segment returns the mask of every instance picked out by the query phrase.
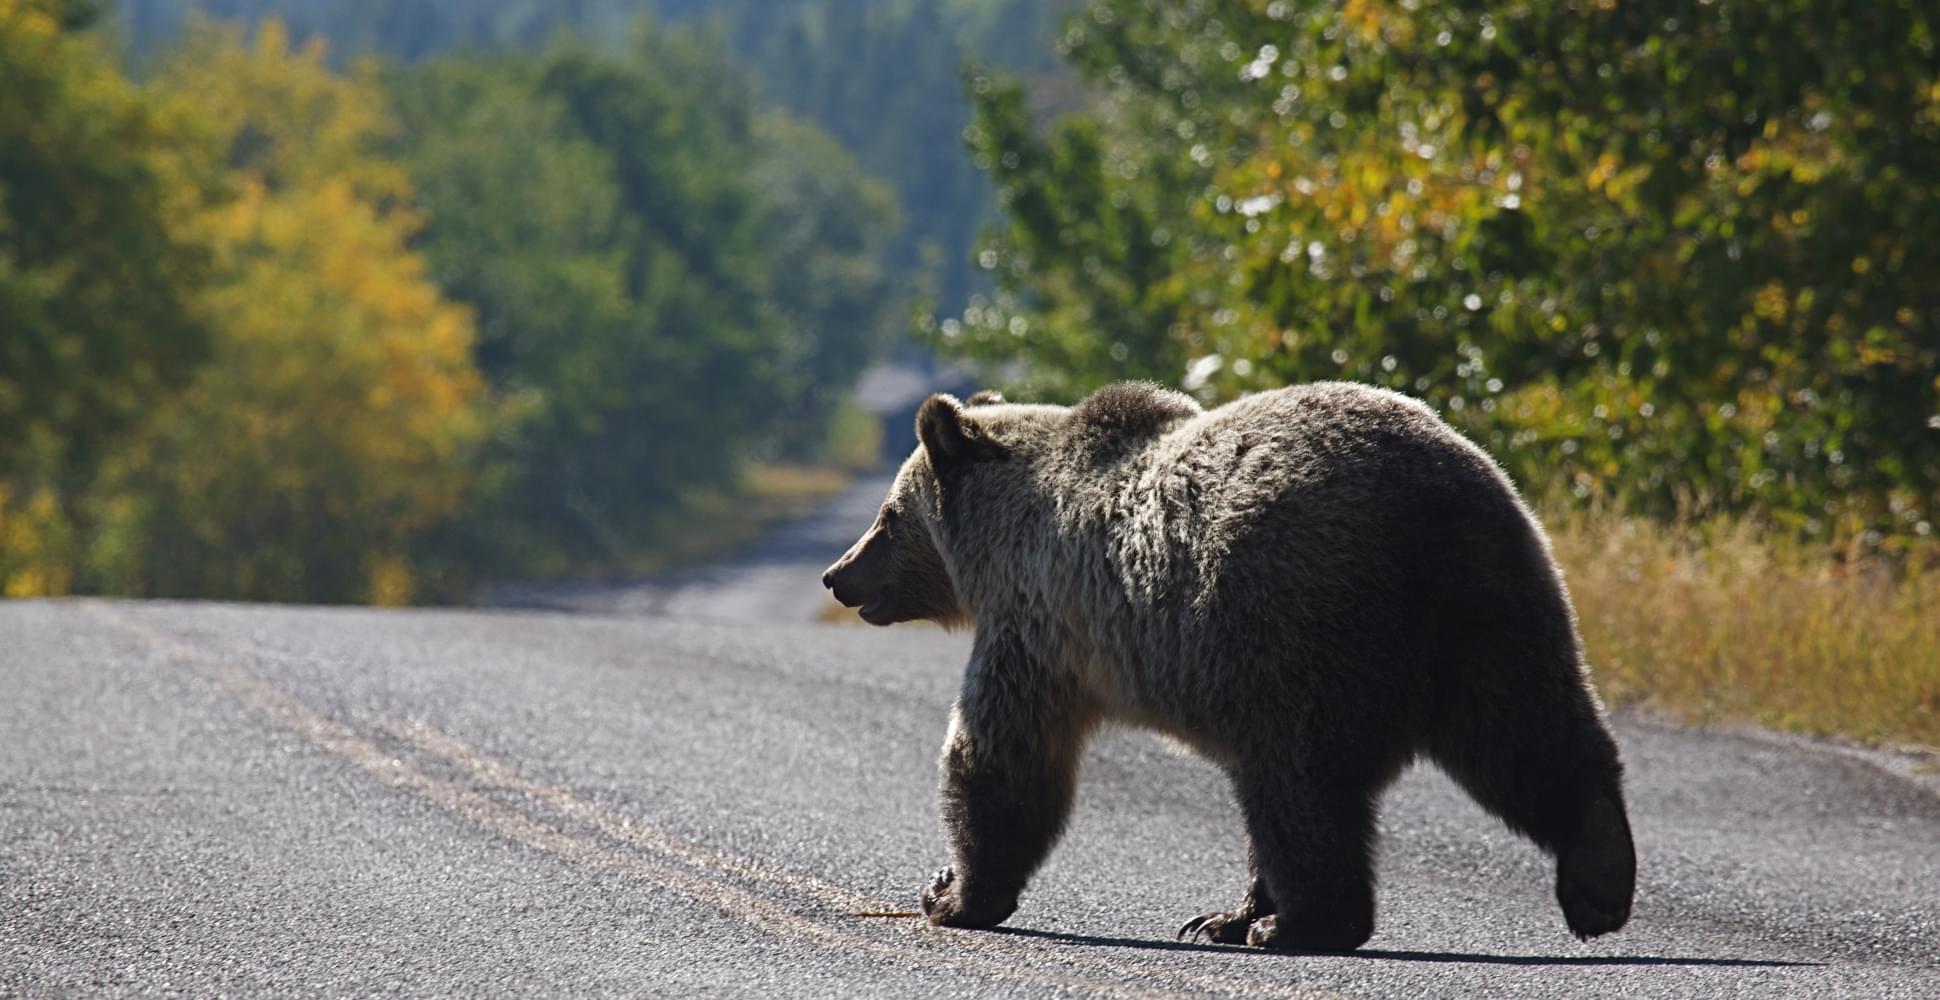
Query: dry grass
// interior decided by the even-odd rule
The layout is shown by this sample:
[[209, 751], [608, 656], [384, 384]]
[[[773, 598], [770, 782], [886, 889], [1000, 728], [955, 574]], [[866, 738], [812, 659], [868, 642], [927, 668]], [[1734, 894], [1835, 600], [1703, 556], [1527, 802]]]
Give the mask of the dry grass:
[[1745, 720], [1781, 729], [1840, 734], [1876, 741], [1940, 744], [1940, 570], [1892, 567], [1882, 561], [1835, 560], [1823, 549], [1765, 536], [1749, 524], [1725, 522], [1678, 526], [1593, 513], [1566, 513], [1548, 521], [1558, 560], [1564, 565], [1599, 688], [1610, 702], [1647, 705], [1692, 721]]
[[755, 464], [745, 471], [744, 480], [747, 495], [765, 503], [790, 508], [811, 509], [822, 500], [845, 489], [852, 479], [845, 469], [781, 464]]

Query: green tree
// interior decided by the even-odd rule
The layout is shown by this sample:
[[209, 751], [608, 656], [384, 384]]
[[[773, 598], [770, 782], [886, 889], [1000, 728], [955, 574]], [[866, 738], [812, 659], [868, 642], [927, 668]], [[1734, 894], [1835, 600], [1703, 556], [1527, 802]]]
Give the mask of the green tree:
[[[1561, 472], [1580, 495], [1614, 495], [1645, 511], [1685, 506], [1762, 511], [1814, 532], [1840, 522], [1886, 532], [1929, 533], [1940, 481], [1940, 257], [1919, 252], [1920, 235], [1940, 221], [1940, 65], [1931, 10], [1911, 1], [1858, 9], [1825, 0], [1671, 5], [1383, 2], [1098, 2], [1066, 30], [1074, 61], [1108, 96], [1102, 112], [1039, 138], [1010, 90], [986, 84], [975, 137], [1012, 212], [986, 259], [1004, 287], [942, 333], [964, 351], [994, 360], [1019, 356], [1046, 381], [1079, 386], [1141, 365], [1213, 397], [1291, 381], [1348, 376], [1426, 395], [1532, 481]], [[1126, 228], [1123, 242], [1177, 247], [1156, 272], [1133, 254], [1088, 253], [1100, 213]], [[1121, 342], [1128, 354], [1115, 368], [1099, 358]], [[1142, 349], [1136, 336], [1163, 338], [1164, 350]]]
[[893, 292], [879, 259], [895, 223], [891, 201], [827, 137], [797, 122], [754, 116], [754, 96], [715, 38], [680, 29], [648, 29], [621, 57], [562, 42], [542, 56], [441, 57], [395, 73], [390, 84], [404, 127], [399, 142], [430, 220], [421, 244], [440, 284], [478, 311], [481, 366], [497, 387], [531, 403], [531, 417], [506, 445], [514, 470], [479, 532], [514, 565], [544, 568], [566, 559], [620, 560], [654, 542], [668, 515], [697, 490], [728, 486], [756, 452], [801, 453], [820, 440], [840, 392], [882, 340]]
[[207, 337], [195, 309], [196, 291], [207, 279], [207, 254], [178, 225], [207, 195], [210, 179], [182, 154], [189, 130], [182, 107], [153, 98], [126, 80], [84, 27], [92, 20], [92, 5], [51, 0], [0, 0], [0, 481], [36, 479], [19, 485], [67, 493], [80, 486], [113, 437], [185, 378], [207, 354]]
[[818, 129], [777, 112], [755, 121], [756, 158], [752, 178], [760, 203], [759, 240], [766, 263], [770, 321], [788, 334], [779, 345], [781, 369], [791, 374], [777, 406], [776, 449], [791, 457], [811, 460], [827, 438], [831, 423], [861, 370], [880, 352], [895, 325], [903, 322], [899, 291], [884, 260], [899, 227], [895, 197], [890, 187], [865, 175], [839, 142]]

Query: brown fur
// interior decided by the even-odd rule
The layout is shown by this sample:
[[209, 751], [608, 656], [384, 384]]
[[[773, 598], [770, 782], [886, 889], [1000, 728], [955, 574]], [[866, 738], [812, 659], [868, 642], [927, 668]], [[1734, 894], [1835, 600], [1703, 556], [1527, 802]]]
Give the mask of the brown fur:
[[1540, 528], [1492, 461], [1416, 401], [1364, 386], [1324, 383], [1260, 394], [1206, 413], [1185, 396], [1147, 385], [1110, 386], [1071, 408], [931, 398], [918, 413], [919, 449], [904, 466], [875, 525], [824, 577], [838, 598], [878, 624], [924, 617], [977, 628], [944, 752], [943, 812], [954, 858], [923, 893], [923, 909], [936, 924], [988, 928], [1010, 916], [1026, 882], [1061, 834], [1084, 742], [1100, 723], [1129, 722], [1166, 732], [1226, 768], [1250, 832], [1254, 878], [1241, 908], [1194, 918], [1181, 933], [1273, 947], [1333, 950], [1359, 947], [1375, 926], [1371, 848], [1379, 793], [1415, 757], [1437, 762], [1483, 805], [1558, 858], [1557, 894], [1572, 932], [1585, 937], [1618, 929], [1628, 918], [1635, 872], [1617, 752], [1587, 679], [1571, 605]]

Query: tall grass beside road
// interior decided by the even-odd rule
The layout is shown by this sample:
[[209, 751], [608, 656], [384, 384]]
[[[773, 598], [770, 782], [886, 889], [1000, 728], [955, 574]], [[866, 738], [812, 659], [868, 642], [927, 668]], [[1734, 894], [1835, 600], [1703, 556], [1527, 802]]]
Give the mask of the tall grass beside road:
[[1741, 720], [1793, 731], [1842, 734], [1867, 740], [1940, 745], [1940, 569], [1915, 557], [1896, 567], [1879, 560], [1831, 558], [1824, 549], [1773, 537], [1744, 522], [1674, 525], [1601, 513], [1559, 513], [1547, 522], [1557, 557], [1564, 567], [1600, 691], [1612, 704], [1643, 704], [1695, 722]]

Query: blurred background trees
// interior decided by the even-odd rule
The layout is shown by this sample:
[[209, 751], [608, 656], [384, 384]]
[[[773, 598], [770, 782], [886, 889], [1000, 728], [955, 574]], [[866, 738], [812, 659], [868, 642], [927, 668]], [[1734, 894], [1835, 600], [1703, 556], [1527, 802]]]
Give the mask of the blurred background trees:
[[66, 506], [118, 435], [185, 381], [208, 354], [210, 335], [197, 308], [210, 274], [208, 249], [183, 234], [214, 174], [183, 154], [191, 130], [185, 110], [132, 84], [118, 71], [96, 37], [85, 32], [98, 13], [91, 5], [50, 0], [0, 0], [0, 588], [17, 593], [65, 590], [72, 577], [72, 530]]
[[200, 25], [173, 54], [154, 87], [202, 114], [208, 159], [226, 168], [228, 195], [191, 222], [188, 232], [213, 255], [214, 276], [201, 301], [213, 352], [180, 393], [157, 403], [104, 463], [83, 511], [94, 535], [84, 565], [87, 580], [118, 594], [404, 603], [416, 596], [427, 568], [440, 562], [426, 538], [461, 513], [475, 480], [474, 457], [488, 430], [488, 398], [474, 363], [472, 317], [428, 279], [421, 257], [407, 245], [418, 227], [407, 174], [376, 149], [390, 122], [373, 75], [339, 76], [323, 65], [320, 42], [293, 49], [280, 24], [270, 21], [247, 40], [236, 26]]
[[498, 540], [531, 551], [578, 558], [622, 550], [686, 490], [722, 484], [737, 471], [741, 445], [771, 429], [775, 404], [787, 380], [779, 349], [800, 332], [770, 323], [766, 290], [772, 263], [757, 244], [761, 208], [749, 169], [757, 150], [750, 99], [717, 52], [697, 42], [649, 33], [638, 38], [636, 56], [622, 61], [563, 43], [538, 60], [441, 58], [406, 71], [395, 81], [406, 126], [399, 140], [422, 182], [430, 219], [425, 252], [445, 288], [475, 307], [481, 324], [480, 363], [496, 385], [531, 401], [530, 419], [505, 449], [511, 476], [493, 502]]
[[[750, 461], [853, 461], [855, 377], [893, 340], [919, 296], [968, 274], [961, 251], [942, 253], [904, 227], [905, 191], [871, 174], [851, 148], [800, 114], [901, 115], [897, 123], [929, 127], [934, 146], [916, 168], [926, 180], [940, 169], [941, 184], [969, 183], [948, 221], [927, 226], [966, 243], [985, 209], [974, 168], [959, 154], [955, 40], [931, 36], [942, 8], [917, 4], [871, 24], [875, 76], [864, 91], [813, 99], [805, 76], [749, 74], [742, 55], [839, 8], [804, 4], [775, 18], [753, 4], [717, 11], [709, 23], [644, 23], [642, 11], [685, 12], [676, 5], [129, 4], [117, 11], [64, 0], [9, 0], [0, 19], [0, 579], [15, 594], [72, 590], [254, 598], [399, 602], [460, 597], [478, 574], [524, 574], [626, 567], [687, 535], [740, 530], [694, 521], [720, 518], [720, 496], [742, 490]], [[826, 37], [813, 57], [824, 80], [860, 63], [840, 38]], [[945, 61], [897, 69], [896, 39], [916, 31]], [[931, 81], [895, 109], [842, 102], [898, 91], [896, 71]], [[130, 79], [112, 43], [117, 31], [144, 79]], [[691, 497], [709, 497], [709, 516], [686, 512]]]

